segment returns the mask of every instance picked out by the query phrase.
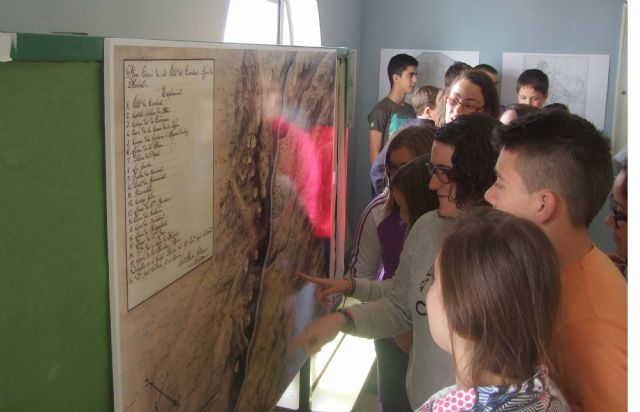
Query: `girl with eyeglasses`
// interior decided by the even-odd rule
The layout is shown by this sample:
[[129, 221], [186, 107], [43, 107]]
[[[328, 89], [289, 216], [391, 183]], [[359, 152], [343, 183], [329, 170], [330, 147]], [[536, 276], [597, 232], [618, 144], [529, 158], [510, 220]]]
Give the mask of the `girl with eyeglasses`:
[[398, 169], [389, 186], [389, 194], [385, 208], [388, 214], [397, 209], [398, 210], [402, 221], [406, 226], [407, 233], [416, 221], [425, 213], [435, 210], [438, 206], [438, 201], [434, 192], [429, 189], [424, 184], [430, 177], [430, 171], [428, 166], [430, 158], [430, 154], [426, 154], [418, 157]]
[[492, 129], [500, 123], [496, 118], [480, 113], [461, 117], [447, 124], [436, 132], [431, 153], [431, 159], [427, 166], [433, 173], [426, 185], [438, 195], [438, 209], [423, 215], [415, 222], [405, 241], [398, 268], [393, 279], [382, 282], [373, 282], [356, 279], [348, 290], [355, 298], [369, 303], [349, 307], [340, 312], [328, 315], [312, 323], [294, 341], [291, 349], [303, 348], [307, 353], [316, 352], [321, 346], [330, 341], [341, 331], [362, 337], [377, 338], [394, 336], [412, 329], [412, 344], [406, 378], [406, 387], [411, 407], [415, 409], [424, 403], [430, 396], [444, 385], [454, 384], [454, 373], [450, 356], [435, 343], [431, 335], [426, 317], [425, 295], [433, 282], [433, 264], [442, 239], [449, 227], [464, 210], [479, 204], [486, 204], [482, 196], [495, 180], [494, 168], [498, 153], [492, 142]]
[[500, 108], [498, 92], [494, 82], [484, 71], [477, 69], [470, 69], [463, 72], [455, 81], [444, 101], [445, 107], [445, 123], [448, 123], [463, 115], [479, 112], [485, 113], [495, 118], [500, 117]]

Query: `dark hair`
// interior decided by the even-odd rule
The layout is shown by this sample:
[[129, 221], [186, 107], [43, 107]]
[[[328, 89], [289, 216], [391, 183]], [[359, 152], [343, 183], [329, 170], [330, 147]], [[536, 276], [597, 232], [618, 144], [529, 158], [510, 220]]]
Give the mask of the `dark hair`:
[[423, 154], [400, 168], [392, 180], [389, 186], [390, 192], [385, 208], [387, 212], [391, 212], [395, 207], [395, 202], [392, 195], [395, 190], [399, 190], [405, 198], [409, 213], [410, 221], [408, 225], [408, 229], [425, 213], [434, 210], [438, 208], [438, 198], [436, 192], [428, 188], [428, 182], [431, 176], [426, 163], [430, 160], [430, 154]]
[[544, 110], [560, 110], [565, 112], [570, 113], [568, 106], [562, 103], [551, 103], [544, 106]]
[[567, 212], [573, 225], [580, 227], [587, 227], [599, 211], [606, 199], [613, 182], [613, 170], [609, 139], [596, 129], [592, 123], [579, 116], [556, 110], [543, 110], [516, 120], [508, 125], [496, 129], [496, 137], [503, 150], [518, 153], [516, 168], [528, 191], [532, 192], [544, 189], [550, 189], [559, 195], [565, 202]]
[[405, 148], [411, 152], [416, 157], [425, 154], [430, 154], [435, 135], [437, 128], [429, 124], [419, 126], [408, 126], [401, 129], [395, 134], [389, 143], [385, 158], [385, 165], [389, 164], [391, 154], [395, 151], [401, 148]]
[[505, 111], [509, 110], [513, 110], [516, 114], [518, 118], [519, 118], [527, 114], [540, 111], [541, 109], [537, 107], [526, 104], [514, 103], [516, 104], [511, 104], [506, 107]]
[[388, 63], [387, 72], [391, 87], [393, 87], [393, 74], [401, 76], [408, 66], [418, 66], [418, 61], [414, 57], [407, 54], [397, 54], [392, 57]]
[[472, 382], [464, 382], [470, 386], [477, 384], [481, 373], [487, 371], [508, 380], [525, 381], [535, 374], [538, 366], [547, 359], [547, 349], [554, 333], [560, 304], [560, 265], [552, 244], [543, 231], [532, 222], [488, 207], [479, 207], [463, 215], [454, 226], [454, 230], [443, 242], [438, 262], [443, 304], [450, 331], [472, 342], [472, 355], [468, 366]]
[[479, 64], [474, 67], [474, 69], [478, 69], [481, 70], [497, 75], [498, 73], [498, 71], [492, 66], [488, 64], [486, 64], [482, 63], [484, 64]]
[[518, 91], [523, 87], [527, 86], [531, 86], [534, 90], [539, 92], [546, 96], [548, 95], [549, 80], [546, 74], [542, 71], [538, 69], [527, 69], [521, 73], [517, 80], [516, 91]]
[[468, 80], [479, 87], [485, 101], [483, 111], [493, 117], [499, 118], [500, 114], [500, 106], [498, 93], [494, 82], [486, 73], [481, 70], [475, 69], [470, 69], [461, 73], [455, 81], [454, 84], [464, 79]]
[[424, 85], [414, 92], [412, 96], [411, 103], [417, 115], [421, 115], [427, 107], [435, 108], [437, 95], [440, 90], [438, 87], [430, 85]]
[[468, 63], [457, 61], [451, 64], [445, 73], [444, 84], [444, 89], [449, 89], [460, 74], [464, 71], [472, 68]]
[[483, 196], [486, 190], [494, 184], [496, 177], [494, 169], [498, 154], [492, 138], [492, 131], [501, 122], [485, 113], [473, 113], [457, 118], [438, 129], [434, 137], [434, 141], [454, 146], [454, 151], [451, 159], [453, 167], [451, 175], [456, 188], [456, 206], [460, 209], [470, 206], [487, 204]]

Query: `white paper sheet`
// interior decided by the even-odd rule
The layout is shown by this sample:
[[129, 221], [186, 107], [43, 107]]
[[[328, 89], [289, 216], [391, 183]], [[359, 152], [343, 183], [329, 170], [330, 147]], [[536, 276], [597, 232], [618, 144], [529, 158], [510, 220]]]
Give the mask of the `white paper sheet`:
[[606, 110], [609, 64], [609, 55], [552, 54], [520, 53], [503, 53], [501, 103], [505, 105], [516, 102], [516, 79], [525, 69], [536, 68], [546, 73], [549, 78], [549, 93], [546, 104], [555, 103], [562, 103], [568, 106], [571, 112], [590, 120], [598, 129], [603, 129]]

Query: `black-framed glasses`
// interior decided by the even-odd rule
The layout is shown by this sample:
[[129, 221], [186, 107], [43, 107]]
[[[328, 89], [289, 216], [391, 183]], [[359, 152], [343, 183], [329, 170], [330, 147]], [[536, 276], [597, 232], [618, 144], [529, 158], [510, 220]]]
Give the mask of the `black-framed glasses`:
[[616, 229], [619, 229], [619, 222], [622, 221], [626, 222], [628, 218], [627, 215], [619, 211], [620, 203], [616, 202], [613, 196], [612, 192], [609, 197], [610, 212], [614, 221]]
[[429, 160], [426, 165], [430, 174], [435, 175], [438, 180], [444, 184], [452, 183], [453, 179], [452, 172], [453, 169], [450, 167], [437, 166], [433, 165]]

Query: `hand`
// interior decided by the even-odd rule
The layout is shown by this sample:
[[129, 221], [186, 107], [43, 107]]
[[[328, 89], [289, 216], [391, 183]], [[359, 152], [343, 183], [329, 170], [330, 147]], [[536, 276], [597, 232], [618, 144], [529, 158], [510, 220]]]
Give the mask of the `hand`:
[[350, 291], [351, 287], [351, 281], [344, 279], [330, 279], [315, 277], [299, 272], [298, 271], [298, 276], [319, 286], [316, 290], [316, 298], [325, 309], [329, 307], [333, 302], [333, 297], [330, 295], [339, 294], [344, 294]]
[[309, 324], [302, 333], [294, 339], [289, 350], [289, 355], [292, 356], [295, 352], [301, 348], [309, 355], [317, 352], [327, 343], [334, 339], [340, 330], [346, 327], [346, 321], [344, 315], [340, 313], [332, 313], [321, 318]]
[[608, 254], [609, 257], [623, 274], [626, 268], [626, 264], [625, 259], [617, 255], [613, 254]]

